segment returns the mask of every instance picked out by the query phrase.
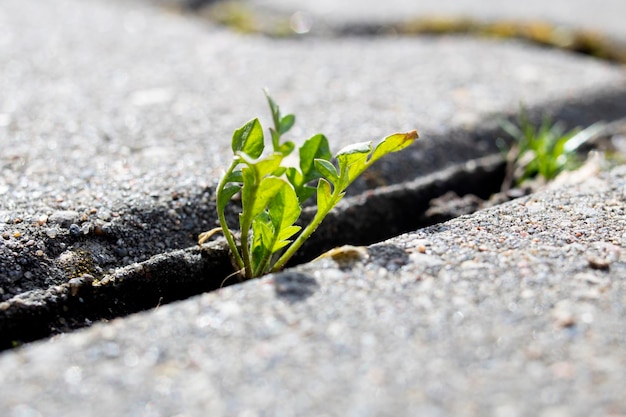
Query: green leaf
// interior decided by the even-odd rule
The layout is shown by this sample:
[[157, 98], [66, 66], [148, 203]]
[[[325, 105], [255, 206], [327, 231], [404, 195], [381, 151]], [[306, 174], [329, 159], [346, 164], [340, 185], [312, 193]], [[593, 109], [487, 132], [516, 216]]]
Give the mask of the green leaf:
[[302, 183], [307, 183], [323, 176], [316, 168], [315, 161], [317, 159], [329, 161], [332, 156], [327, 138], [323, 134], [318, 134], [305, 141], [299, 151], [300, 161], [299, 165], [304, 178]]
[[301, 230], [300, 226], [293, 225], [286, 228], [282, 229], [278, 235], [278, 241], [282, 241], [288, 239]]
[[278, 152], [282, 154], [283, 156], [287, 156], [292, 153], [295, 148], [295, 144], [291, 141], [286, 141], [281, 144], [280, 144], [278, 148]]
[[329, 211], [332, 205], [332, 195], [331, 186], [329, 182], [323, 178], [321, 178], [318, 183], [317, 188], [317, 198], [318, 212], [324, 212]]
[[217, 206], [218, 210], [223, 211], [228, 203], [235, 194], [240, 191], [242, 187], [239, 185], [226, 185], [219, 193], [218, 191]]
[[300, 215], [301, 209], [296, 193], [292, 186], [288, 183], [282, 180], [282, 186], [271, 201], [270, 201], [268, 209], [270, 219], [275, 229], [279, 233], [284, 229], [294, 224]]
[[242, 153], [237, 153], [244, 163], [248, 165], [248, 168], [252, 169], [257, 178], [262, 178], [266, 176], [271, 175], [278, 170], [283, 159], [283, 155], [279, 153], [273, 153], [263, 158], [259, 159], [253, 159]]
[[275, 126], [279, 126], [280, 120], [280, 111], [279, 107], [274, 101], [269, 94], [269, 91], [265, 88], [264, 92], [268, 102], [272, 116], [273, 121]]
[[286, 240], [277, 240], [275, 244], [272, 248], [272, 253], [274, 253], [285, 247], [289, 245], [292, 241], [288, 239], [284, 239]]
[[418, 138], [418, 134], [416, 130], [405, 133], [398, 133], [388, 136], [376, 145], [371, 157], [370, 164], [387, 154], [400, 151], [411, 145]]
[[276, 241], [271, 249], [271, 253], [274, 253], [278, 251], [291, 243], [290, 237], [291, 237], [299, 231], [301, 230], [301, 226], [290, 226], [283, 230], [277, 237]]
[[513, 123], [510, 121], [505, 119], [500, 122], [500, 126], [505, 132], [506, 133], [517, 141], [519, 142], [520, 141], [523, 134], [521, 130]]
[[564, 147], [564, 152], [568, 153], [576, 151], [578, 148], [602, 132], [606, 127], [605, 123], [598, 122], [588, 127], [581, 131], [577, 129], [574, 131], [574, 135], [569, 139]]
[[225, 182], [228, 183], [232, 182], [237, 183], [241, 183], [243, 182], [243, 178], [241, 170], [237, 170], [232, 172], [227, 176]]
[[304, 202], [308, 200], [311, 196], [312, 197], [316, 190], [316, 188], [307, 185], [303, 185], [302, 187], [297, 190], [297, 192], [298, 198], [300, 202]]
[[337, 157], [340, 169], [340, 174], [342, 178], [342, 188], [346, 187], [358, 177], [367, 167], [368, 158], [372, 150], [371, 142], [364, 142], [347, 146], [338, 152]]
[[258, 190], [256, 194], [256, 198], [251, 207], [244, 204], [244, 210], [247, 208], [249, 212], [248, 214], [253, 219], [265, 210], [271, 201], [286, 183], [284, 180], [276, 177], [265, 177], [258, 186]]
[[293, 167], [288, 167], [285, 173], [285, 174], [288, 180], [296, 190], [303, 182], [303, 178], [302, 175], [299, 170]]
[[252, 233], [253, 233], [250, 253], [251, 253], [252, 266], [255, 267], [260, 264], [265, 257], [269, 255], [268, 251], [271, 243], [273, 232], [265, 221], [261, 216], [259, 216], [252, 221]]
[[[242, 169], [243, 185], [241, 192], [242, 207], [243, 215], [249, 216], [249, 210], [254, 201], [257, 190], [256, 176], [254, 171], [252, 167], [247, 166]], [[249, 222], [253, 220], [254, 216], [250, 216], [251, 217], [247, 217]], [[245, 224], [242, 220], [239, 224]]]
[[279, 129], [280, 135], [284, 134], [290, 130], [293, 126], [295, 122], [295, 116], [292, 114], [288, 114], [280, 119]]
[[243, 153], [252, 158], [259, 158], [264, 150], [264, 139], [262, 127], [258, 119], [255, 118], [234, 132], [232, 140], [232, 149], [234, 154]]
[[256, 240], [266, 248], [268, 248], [272, 245], [272, 241], [276, 232], [274, 231], [271, 223], [269, 217], [266, 212], [263, 212], [253, 220], [252, 224], [253, 234], [253, 239]]
[[274, 153], [260, 160], [253, 166], [257, 174], [258, 178], [262, 178], [266, 176], [271, 175], [278, 170], [283, 159], [283, 155], [279, 153]]
[[301, 204], [307, 199], [306, 192], [303, 192], [304, 188], [307, 186], [303, 184], [303, 179], [302, 175], [299, 170], [293, 167], [288, 167], [285, 174], [288, 181], [293, 187], [296, 193]]
[[287, 170], [287, 168], [282, 166], [279, 166], [279, 167], [275, 169], [271, 175], [274, 176], [279, 177], [285, 174]]
[[314, 163], [317, 170], [323, 177], [335, 185], [339, 179], [339, 175], [336, 168], [332, 163], [327, 160], [321, 159], [314, 159]]
[[371, 152], [372, 146], [371, 140], [367, 142], [362, 142], [356, 143], [346, 146], [340, 150], [337, 154], [337, 159], [341, 156], [346, 156], [356, 154], [360, 155], [361, 154], [366, 154]]

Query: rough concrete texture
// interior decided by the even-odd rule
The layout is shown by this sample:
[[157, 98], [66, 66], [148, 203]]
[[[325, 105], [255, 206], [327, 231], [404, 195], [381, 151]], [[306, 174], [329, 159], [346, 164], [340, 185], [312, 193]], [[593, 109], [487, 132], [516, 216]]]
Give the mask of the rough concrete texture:
[[296, 416], [304, 415], [345, 416], [488, 416], [622, 416], [626, 411], [623, 387], [626, 382], [626, 288], [624, 254], [626, 223], [624, 213], [626, 170], [622, 168], [576, 185], [527, 197], [363, 249], [343, 252], [288, 271], [170, 305], [23, 348], [0, 357], [0, 401], [7, 416], [82, 416], [88, 408], [91, 416], [175, 416], [207, 415]]
[[[622, 168], [580, 185], [540, 194], [369, 247], [342, 252], [286, 272], [0, 354], [0, 409], [8, 416], [93, 416], [276, 415], [455, 415], [626, 416], [623, 388], [625, 376], [624, 196], [626, 172]], [[562, 116], [571, 124], [614, 119], [626, 115], [626, 76], [622, 67], [590, 58], [515, 42], [453, 37], [401, 37], [273, 39], [240, 35], [193, 18], [154, 8], [147, 2], [55, 0], [4, 0], [0, 9], [0, 284], [2, 302], [31, 289], [46, 291], [88, 272], [98, 278], [165, 252], [192, 246], [197, 233], [215, 225], [211, 190], [227, 157], [231, 131], [256, 115], [268, 120], [261, 88], [268, 87], [285, 110], [298, 114], [295, 136], [304, 137], [322, 131], [330, 137], [336, 149], [351, 142], [377, 138], [391, 132], [418, 128], [422, 136], [419, 145], [379, 167], [374, 183], [401, 183], [450, 165], [494, 153], [495, 119], [517, 113], [521, 101], [536, 113], [543, 110]], [[553, 10], [551, 4], [524, 3], [556, 22], [600, 21], [605, 32], [620, 38], [623, 28], [612, 25], [622, 6], [607, 2], [583, 10], [579, 0]], [[499, 6], [503, 13], [525, 17], [517, 5]], [[181, 265], [198, 257], [198, 252], [182, 250]], [[334, 15], [351, 16], [350, 2]], [[493, 18], [475, 4], [477, 15]], [[371, 9], [360, 6], [362, 22]]]
[[231, 131], [258, 114], [267, 123], [267, 113], [261, 89], [268, 86], [284, 109], [298, 114], [294, 137], [303, 138], [322, 131], [330, 138], [334, 149], [356, 141], [376, 139], [392, 132], [419, 128], [422, 138], [415, 147], [377, 166], [373, 184], [405, 181], [448, 165], [497, 151], [493, 141], [495, 133], [477, 134], [497, 117], [518, 112], [520, 103], [554, 112], [570, 112], [570, 123], [588, 123], [625, 114], [626, 77], [622, 68], [582, 56], [536, 48], [521, 43], [457, 38], [362, 38], [273, 40], [261, 37], [243, 36], [141, 3], [63, 0], [26, 2], [5, 0], [0, 15], [2, 21], [0, 132], [3, 144], [0, 212], [2, 300], [21, 292], [57, 284], [86, 272], [98, 278], [113, 269], [144, 260], [156, 254], [193, 245], [198, 233], [216, 226], [212, 196], [214, 183], [229, 157]]

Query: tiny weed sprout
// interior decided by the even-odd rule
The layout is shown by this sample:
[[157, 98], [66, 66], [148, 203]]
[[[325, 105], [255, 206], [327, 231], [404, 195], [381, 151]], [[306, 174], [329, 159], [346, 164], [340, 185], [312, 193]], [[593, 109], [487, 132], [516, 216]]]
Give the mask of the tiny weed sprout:
[[[417, 131], [389, 135], [374, 146], [371, 142], [357, 143], [343, 148], [336, 154], [334, 163], [327, 138], [321, 134], [314, 135], [298, 148], [299, 162], [297, 167], [283, 165], [284, 159], [297, 149], [292, 141], [283, 141], [282, 136], [290, 130], [296, 120], [293, 114], [283, 116], [275, 101], [265, 92], [272, 116], [273, 127], [269, 129], [271, 140], [271, 151], [265, 152], [265, 141], [262, 127], [258, 119], [253, 119], [234, 132], [232, 139], [233, 160], [218, 184], [216, 193], [217, 211], [220, 227], [199, 235], [199, 244], [203, 243], [216, 233], [223, 233], [230, 248], [232, 260], [241, 278], [249, 279], [282, 269], [295, 253], [318, 227], [326, 216], [344, 196], [347, 188], [356, 178], [379, 159], [387, 154], [399, 151], [412, 144], [418, 137]], [[235, 236], [226, 221], [225, 210], [232, 198], [240, 192], [242, 209], [239, 215], [239, 237]], [[318, 209], [312, 220], [303, 227], [296, 225], [301, 213], [303, 203], [315, 195]]]
[[560, 123], [554, 123], [548, 118], [544, 118], [540, 125], [536, 126], [531, 123], [522, 109], [519, 119], [519, 127], [512, 122], [506, 121], [501, 123], [503, 130], [515, 140], [508, 152], [507, 159], [507, 174], [503, 186], [504, 190], [514, 184], [519, 185], [532, 178], [539, 177], [545, 181], [550, 181], [563, 171], [577, 169], [582, 162], [577, 152], [581, 146], [597, 135], [603, 128], [603, 124], [595, 124], [583, 130], [577, 129], [566, 131]]

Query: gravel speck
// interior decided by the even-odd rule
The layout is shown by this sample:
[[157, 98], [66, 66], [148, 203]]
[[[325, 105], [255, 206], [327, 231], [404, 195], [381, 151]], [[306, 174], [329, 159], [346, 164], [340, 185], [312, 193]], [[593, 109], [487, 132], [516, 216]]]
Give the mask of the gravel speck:
[[81, 227], [74, 223], [70, 225], [69, 230], [70, 234], [74, 237], [76, 237], [80, 236], [81, 232]]
[[48, 222], [52, 224], [56, 224], [64, 228], [69, 228], [71, 224], [78, 222], [80, 217], [78, 212], [70, 210], [65, 210], [61, 211], [57, 211], [51, 214], [48, 218]]

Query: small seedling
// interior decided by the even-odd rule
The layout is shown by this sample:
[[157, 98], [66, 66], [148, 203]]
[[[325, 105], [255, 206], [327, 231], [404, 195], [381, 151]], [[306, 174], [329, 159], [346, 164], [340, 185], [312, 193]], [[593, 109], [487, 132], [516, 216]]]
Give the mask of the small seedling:
[[539, 177], [545, 181], [549, 181], [565, 170], [572, 170], [578, 168], [582, 162], [580, 156], [577, 152], [581, 146], [597, 135], [603, 127], [599, 124], [593, 125], [583, 130], [577, 129], [566, 131], [561, 123], [553, 123], [547, 116], [539, 126], [534, 126], [528, 119], [523, 109], [519, 118], [519, 127], [510, 121], [500, 123], [505, 132], [514, 139], [514, 144], [510, 147], [507, 157], [507, 174], [503, 186], [504, 190], [513, 184], [519, 185], [532, 178]]
[[[418, 136], [417, 131], [389, 135], [374, 146], [369, 142], [357, 143], [341, 149], [335, 156], [338, 168], [333, 162], [328, 140], [324, 135], [318, 134], [305, 141], [298, 149], [299, 159], [298, 167], [285, 166], [282, 161], [296, 149], [294, 142], [281, 140], [283, 135], [294, 125], [295, 116], [291, 114], [283, 116], [273, 99], [266, 93], [274, 127], [269, 129], [272, 147], [271, 152], [264, 154], [265, 142], [262, 126], [257, 118], [253, 119], [234, 132], [232, 142], [233, 160], [218, 184], [216, 194], [218, 218], [221, 226], [198, 236], [200, 245], [217, 232], [224, 234], [230, 248], [233, 263], [244, 280], [282, 269], [295, 253], [318, 227], [326, 216], [344, 196], [347, 188], [355, 179], [380, 158], [390, 153], [400, 151], [414, 142]], [[230, 200], [240, 192], [242, 209], [239, 215], [239, 237], [235, 236], [226, 221], [225, 210]], [[303, 228], [296, 224], [300, 216], [303, 203], [315, 195], [318, 209], [312, 220]]]

